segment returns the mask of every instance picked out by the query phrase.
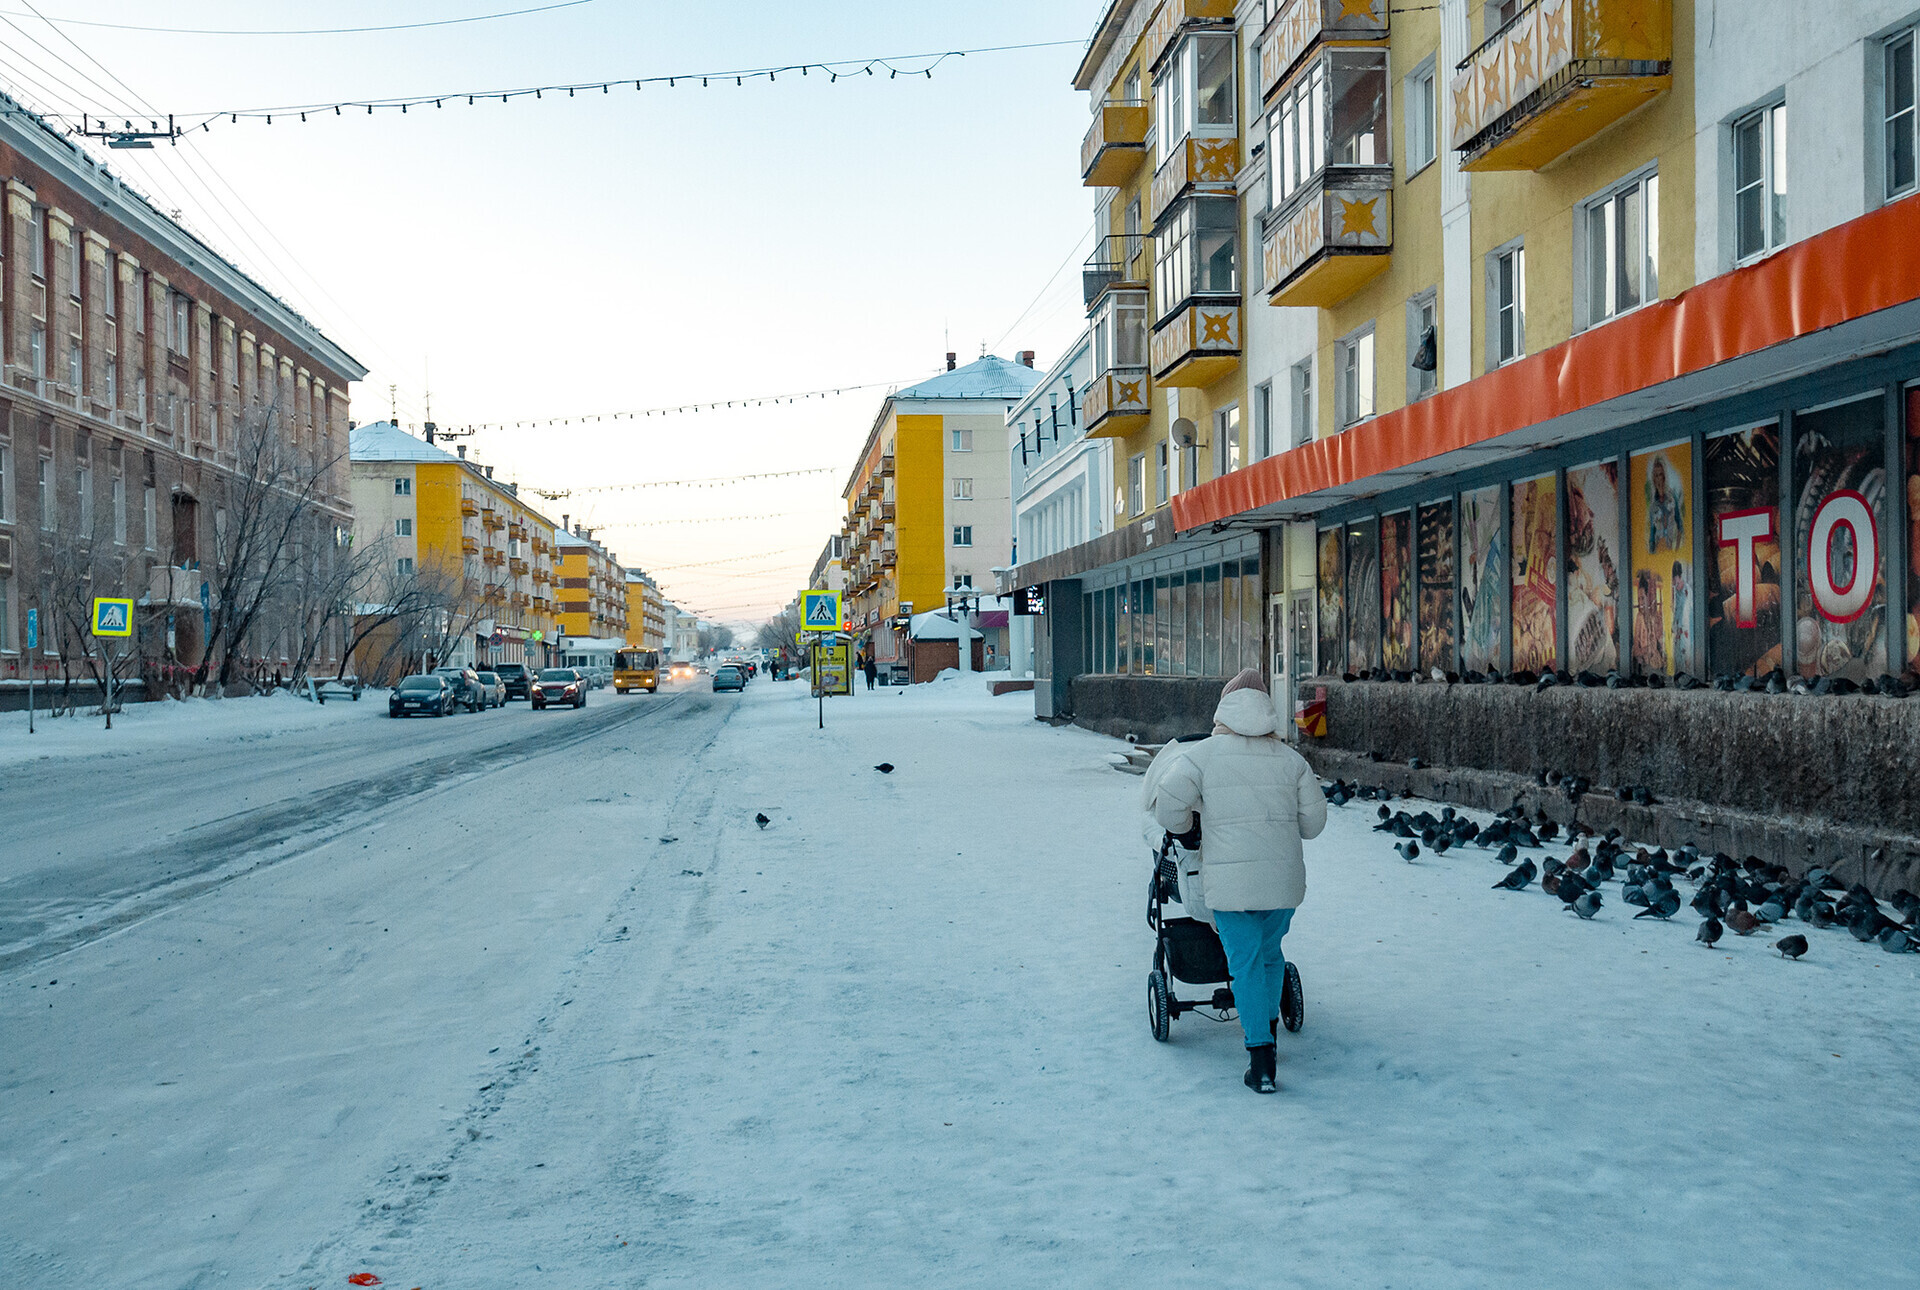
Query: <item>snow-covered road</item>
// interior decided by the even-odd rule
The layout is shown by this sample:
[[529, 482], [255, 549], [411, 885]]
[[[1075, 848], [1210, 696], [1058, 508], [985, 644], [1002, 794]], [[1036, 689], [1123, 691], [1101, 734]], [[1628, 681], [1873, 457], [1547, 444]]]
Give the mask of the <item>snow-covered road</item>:
[[[0, 1271], [29, 1286], [336, 1286], [365, 1271], [394, 1286], [873, 1285], [1711, 1286], [1920, 1284], [1910, 1237], [1920, 1219], [1920, 1061], [1911, 1038], [1920, 956], [1889, 956], [1838, 933], [1816, 933], [1806, 961], [1782, 962], [1757, 938], [1696, 947], [1691, 920], [1632, 922], [1616, 901], [1583, 924], [1542, 894], [1489, 891], [1501, 871], [1477, 848], [1408, 866], [1370, 829], [1371, 807], [1345, 807], [1309, 853], [1312, 889], [1287, 945], [1306, 975], [1307, 1028], [1281, 1040], [1281, 1096], [1256, 1099], [1241, 1086], [1238, 1029], [1190, 1015], [1158, 1046], [1145, 1026], [1145, 875], [1133, 780], [1107, 769], [1113, 740], [1032, 722], [1029, 695], [987, 699], [975, 679], [830, 702], [824, 734], [797, 684], [597, 702], [585, 711], [401, 724], [333, 716], [307, 733], [326, 756], [292, 759], [282, 738], [194, 747], [135, 791], [163, 804], [169, 777], [200, 796], [144, 835], [161, 848], [215, 798], [222, 766], [277, 820], [293, 795], [332, 803], [324, 829], [265, 831], [199, 890], [154, 903], [106, 935], [61, 932], [137, 899], [119, 888], [59, 906], [62, 866], [41, 856], [0, 862], [0, 946], [30, 951], [0, 976]], [[0, 825], [28, 818], [82, 875], [108, 864], [81, 836], [102, 816], [74, 787], [99, 788], [130, 767], [81, 753], [7, 766]], [[50, 906], [17, 938], [7, 886], [17, 876]], [[22, 806], [20, 766], [67, 806]], [[373, 779], [409, 785], [367, 798]]]

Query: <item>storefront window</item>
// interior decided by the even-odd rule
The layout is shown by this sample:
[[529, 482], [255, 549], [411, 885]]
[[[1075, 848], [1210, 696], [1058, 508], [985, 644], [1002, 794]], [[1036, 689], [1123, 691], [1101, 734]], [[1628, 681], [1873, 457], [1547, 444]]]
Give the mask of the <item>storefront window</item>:
[[1617, 462], [1603, 462], [1567, 470], [1567, 597], [1569, 670], [1603, 674], [1619, 667], [1619, 503]]
[[1240, 621], [1241, 617], [1239, 565], [1238, 561], [1228, 561], [1221, 568], [1221, 596], [1222, 612], [1220, 658], [1217, 675], [1230, 676], [1237, 674], [1240, 669]]
[[1463, 535], [1461, 591], [1462, 640], [1460, 650], [1462, 668], [1471, 671], [1486, 672], [1500, 667], [1505, 629], [1506, 584], [1506, 544], [1500, 521], [1500, 487], [1496, 485], [1460, 494], [1460, 522]]
[[1216, 565], [1203, 570], [1204, 594], [1201, 624], [1203, 647], [1203, 665], [1200, 674], [1204, 676], [1219, 676], [1221, 660], [1221, 625], [1222, 615], [1221, 586], [1221, 568]]
[[1348, 619], [1347, 670], [1362, 673], [1380, 666], [1380, 624], [1381, 614], [1378, 521], [1371, 519], [1347, 525], [1346, 532], [1346, 603]]
[[1134, 583], [1135, 618], [1134, 633], [1136, 645], [1136, 670], [1145, 675], [1153, 675], [1155, 660], [1155, 611], [1153, 582], [1149, 580]]
[[1116, 647], [1117, 653], [1115, 671], [1124, 674], [1132, 671], [1132, 625], [1130, 595], [1127, 585], [1123, 585], [1116, 590]]
[[1779, 427], [1771, 424], [1706, 437], [1703, 468], [1709, 532], [1707, 647], [1710, 668], [1717, 674], [1764, 674], [1781, 665], [1783, 648], [1781, 613], [1783, 592], [1779, 495]]
[[1391, 670], [1408, 671], [1414, 667], [1414, 571], [1411, 511], [1382, 516], [1380, 533], [1381, 553], [1381, 591], [1383, 603], [1382, 648], [1383, 665]]
[[1341, 529], [1336, 528], [1319, 531], [1316, 560], [1317, 572], [1317, 672], [1322, 675], [1338, 675], [1344, 670], [1345, 656], [1343, 545]]
[[1167, 672], [1172, 675], [1186, 675], [1188, 653], [1187, 648], [1188, 598], [1187, 577], [1182, 573], [1172, 575], [1170, 580], [1169, 665]]
[[[1195, 569], [1187, 572], [1186, 656], [1186, 675], [1205, 676], [1205, 634], [1206, 606], [1203, 571]], [[1217, 611], [1217, 588], [1215, 606]]]
[[1454, 512], [1450, 500], [1419, 507], [1417, 518], [1419, 600], [1418, 617], [1418, 663], [1424, 670], [1438, 667], [1445, 671], [1454, 670]]
[[1906, 491], [1908, 527], [1908, 581], [1905, 658], [1910, 667], [1920, 662], [1920, 386], [1907, 391], [1904, 486]]
[[1693, 467], [1689, 442], [1679, 442], [1632, 455], [1631, 462], [1632, 662], [1640, 673], [1676, 673], [1693, 669], [1692, 621], [1694, 588], [1692, 509], [1690, 503]]
[[1802, 676], [1839, 676], [1858, 682], [1887, 672], [1886, 601], [1880, 534], [1884, 532], [1885, 460], [1883, 398], [1878, 394], [1837, 407], [1796, 416], [1793, 426], [1794, 551], [1804, 554], [1795, 578], [1795, 664]]
[[1172, 674], [1169, 630], [1172, 617], [1170, 579], [1163, 575], [1156, 578], [1153, 583], [1155, 648], [1150, 671], [1157, 675]]
[[1558, 522], [1557, 479], [1550, 474], [1512, 484], [1511, 510], [1512, 668], [1535, 672], [1551, 671], [1557, 664], [1557, 579], [1556, 557]]
[[1249, 557], [1241, 562], [1241, 645], [1240, 666], [1264, 670], [1262, 655], [1262, 640], [1261, 587], [1258, 561]]

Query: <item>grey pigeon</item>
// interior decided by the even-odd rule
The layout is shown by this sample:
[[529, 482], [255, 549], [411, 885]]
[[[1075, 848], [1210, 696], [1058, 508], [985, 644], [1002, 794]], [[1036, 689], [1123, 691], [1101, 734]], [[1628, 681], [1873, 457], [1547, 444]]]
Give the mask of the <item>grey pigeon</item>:
[[1877, 937], [1880, 948], [1889, 953], [1906, 953], [1914, 948], [1911, 938], [1905, 930], [1899, 927], [1889, 926]]
[[884, 762], [872, 767], [877, 771], [883, 774], [890, 774], [896, 768], [890, 763]]
[[1582, 920], [1591, 920], [1603, 903], [1602, 896], [1598, 890], [1589, 890], [1578, 896], [1569, 906]]
[[1532, 861], [1528, 859], [1512, 869], [1499, 883], [1495, 884], [1494, 889], [1503, 889], [1515, 891], [1523, 890], [1535, 877], [1536, 869]]
[[1722, 925], [1716, 918], [1708, 917], [1701, 923], [1696, 935], [1696, 940], [1710, 948], [1720, 939], [1723, 931]]
[[763, 813], [756, 813], [755, 817], [755, 821], [759, 828], [763, 830], [771, 823], [770, 818]]
[[1783, 938], [1779, 941], [1772, 944], [1771, 948], [1778, 950], [1784, 957], [1796, 960], [1808, 951], [1808, 941], [1803, 935], [1795, 934]]
[[1676, 891], [1668, 889], [1639, 914], [1635, 915], [1635, 919], [1652, 917], [1664, 920], [1669, 919], [1678, 912], [1681, 902]]
[[1409, 839], [1393, 848], [1409, 863], [1413, 862], [1420, 854], [1420, 847], [1417, 841]]

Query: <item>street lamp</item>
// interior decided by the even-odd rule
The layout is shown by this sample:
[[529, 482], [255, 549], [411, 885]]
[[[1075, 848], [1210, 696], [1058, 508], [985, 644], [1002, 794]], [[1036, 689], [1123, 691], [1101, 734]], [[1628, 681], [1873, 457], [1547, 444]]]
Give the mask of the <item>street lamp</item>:
[[954, 617], [959, 629], [957, 644], [958, 669], [963, 675], [971, 673], [971, 616], [978, 611], [978, 594], [970, 587], [955, 587], [947, 590], [945, 597], [950, 616]]

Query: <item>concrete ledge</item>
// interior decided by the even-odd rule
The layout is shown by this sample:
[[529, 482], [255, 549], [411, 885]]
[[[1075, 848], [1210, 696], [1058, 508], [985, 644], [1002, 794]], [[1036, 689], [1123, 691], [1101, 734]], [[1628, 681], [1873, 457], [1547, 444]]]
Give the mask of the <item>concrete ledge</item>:
[[1166, 677], [1082, 675], [1071, 680], [1069, 698], [1072, 719], [1078, 725], [1120, 738], [1132, 735], [1140, 743], [1162, 743], [1185, 734], [1209, 731], [1225, 681]]
[[1018, 680], [994, 681], [990, 683], [990, 692], [992, 696], [998, 697], [1005, 694], [1019, 692], [1032, 692], [1036, 686], [1032, 679]]
[[[1707, 852], [1724, 851], [1740, 859], [1753, 854], [1798, 874], [1819, 863], [1850, 884], [1861, 881], [1883, 898], [1900, 889], [1920, 890], [1920, 835], [1841, 823], [1825, 817], [1758, 812], [1687, 799], [1659, 800], [1650, 808], [1621, 800], [1598, 788], [1572, 803], [1560, 789], [1540, 787], [1531, 775], [1447, 766], [1412, 769], [1403, 762], [1374, 762], [1367, 756], [1309, 740], [1301, 749], [1321, 777], [1382, 786], [1394, 792], [1411, 791], [1415, 796], [1493, 811], [1505, 810], [1518, 801], [1530, 813], [1542, 810], [1563, 825], [1577, 820], [1601, 832], [1614, 827], [1634, 843], [1672, 847], [1691, 844]], [[1866, 857], [1884, 847], [1885, 858], [1876, 865]], [[1478, 847], [1469, 847], [1468, 855], [1482, 854]]]

